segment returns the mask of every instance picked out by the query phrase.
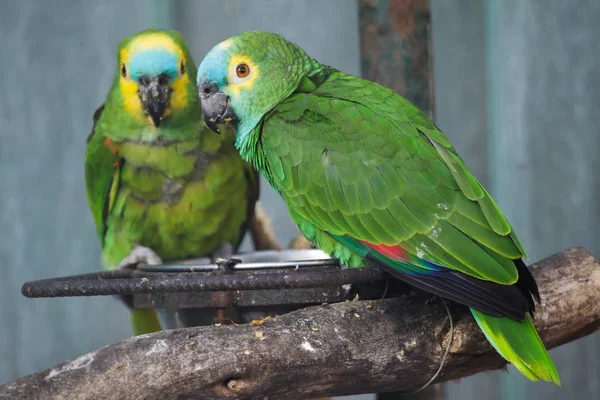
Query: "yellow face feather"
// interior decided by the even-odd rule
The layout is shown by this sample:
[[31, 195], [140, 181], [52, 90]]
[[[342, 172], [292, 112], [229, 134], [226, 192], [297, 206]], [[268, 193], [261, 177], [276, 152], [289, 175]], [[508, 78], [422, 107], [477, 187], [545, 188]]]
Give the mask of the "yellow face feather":
[[[134, 56], [138, 53], [151, 50], [156, 50], [170, 53], [176, 55], [180, 63], [187, 69], [185, 53], [166, 33], [155, 32], [139, 36], [131, 41], [127, 46], [120, 50], [120, 55], [119, 68], [129, 65]], [[144, 113], [138, 93], [139, 87], [137, 80], [121, 75], [120, 78], [120, 83], [124, 109], [139, 122], [147, 122], [153, 127], [152, 120]], [[169, 104], [164, 113], [164, 118], [171, 114], [173, 110], [178, 110], [187, 107], [188, 103], [186, 88], [190, 82], [188, 74], [184, 73], [177, 76], [171, 81], [171, 94]]]
[[169, 114], [171, 110], [177, 110], [184, 109], [188, 104], [188, 100], [186, 94], [186, 88], [189, 83], [189, 78], [187, 74], [183, 74], [183, 75], [175, 79], [172, 85], [172, 92], [170, 102], [170, 107], [167, 108], [165, 112], [165, 116]]
[[[238, 99], [241, 89], [251, 89], [260, 75], [260, 71], [258, 65], [253, 62], [251, 58], [247, 56], [233, 55], [230, 60], [229, 66], [228, 81], [229, 84], [228, 89], [230, 95]], [[240, 79], [237, 75], [236, 70], [238, 65], [245, 64], [249, 66], [250, 72], [246, 78]]]
[[155, 32], [138, 36], [134, 39], [125, 47], [121, 51], [121, 60], [126, 62], [129, 61], [129, 56], [134, 53], [149, 50], [155, 49], [167, 51], [175, 54], [179, 54], [180, 58], [184, 58], [183, 52], [181, 49], [167, 34], [159, 32]]
[[138, 85], [136, 81], [131, 80], [121, 77], [120, 80], [121, 90], [123, 101], [123, 105], [125, 110], [130, 113], [130, 115], [140, 122], [146, 121], [148, 117], [144, 113], [142, 109], [142, 105], [140, 99], [138, 95]]

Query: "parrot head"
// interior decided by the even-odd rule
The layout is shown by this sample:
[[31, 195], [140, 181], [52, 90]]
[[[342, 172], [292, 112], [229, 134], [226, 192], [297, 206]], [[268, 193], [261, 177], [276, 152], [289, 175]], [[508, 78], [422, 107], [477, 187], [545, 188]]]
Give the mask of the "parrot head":
[[204, 122], [214, 131], [219, 132], [218, 125], [232, 122], [236, 132], [236, 144], [239, 148], [245, 140], [247, 136], [266, 113], [296, 90], [300, 82], [310, 71], [316, 61], [308, 57], [301, 48], [276, 34], [258, 31], [244, 33], [228, 39], [214, 47], [205, 57], [198, 69], [197, 82]]
[[118, 65], [113, 86], [116, 90], [121, 107], [136, 121], [142, 124], [149, 124], [157, 129], [168, 118], [176, 118], [178, 113], [183, 114], [191, 107], [198, 109], [198, 98], [194, 82], [196, 71], [193, 60], [182, 37], [179, 32], [154, 29], [149, 29], [125, 38], [120, 43], [117, 53]]

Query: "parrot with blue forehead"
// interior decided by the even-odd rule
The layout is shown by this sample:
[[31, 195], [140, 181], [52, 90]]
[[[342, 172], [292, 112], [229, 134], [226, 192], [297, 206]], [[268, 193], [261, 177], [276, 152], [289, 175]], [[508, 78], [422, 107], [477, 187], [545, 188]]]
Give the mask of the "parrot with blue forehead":
[[[246, 231], [258, 197], [258, 177], [251, 165], [243, 160], [235, 149], [233, 131], [219, 137], [203, 124], [195, 81], [196, 67], [182, 36], [176, 31], [149, 29], [125, 38], [119, 44], [114, 78], [105, 102], [94, 114], [93, 130], [88, 139], [85, 161], [85, 176], [88, 202], [96, 224], [98, 237], [102, 247], [102, 258], [105, 268], [111, 270], [140, 263], [155, 264], [181, 259], [211, 256], [228, 256], [237, 249]], [[161, 330], [154, 309], [131, 309], [132, 328], [136, 335]]]
[[482, 331], [495, 349], [529, 379], [550, 381], [560, 385], [559, 375], [532, 322], [536, 299], [540, 300], [536, 282], [521, 258], [527, 255], [515, 232], [492, 198], [472, 174], [446, 137], [422, 111], [392, 90], [324, 65], [309, 57], [300, 47], [275, 34], [257, 31], [244, 33], [226, 40], [213, 48], [199, 66], [197, 81], [203, 115], [208, 126], [218, 132], [226, 122], [235, 128], [235, 145], [243, 157], [254, 165], [285, 201], [292, 218], [309, 241], [350, 267], [372, 265], [413, 286], [439, 296], [468, 306]]

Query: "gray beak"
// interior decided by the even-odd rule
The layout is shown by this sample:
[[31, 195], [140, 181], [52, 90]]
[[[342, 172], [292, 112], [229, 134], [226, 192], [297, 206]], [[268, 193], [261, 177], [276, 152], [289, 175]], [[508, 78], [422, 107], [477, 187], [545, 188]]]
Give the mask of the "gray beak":
[[204, 121], [208, 127], [216, 133], [220, 133], [218, 125], [229, 123], [238, 119], [230, 105], [230, 97], [219, 91], [216, 85], [208, 83], [203, 83], [198, 88], [201, 104], [201, 108]]
[[138, 94], [140, 98], [145, 113], [150, 116], [155, 126], [159, 127], [168, 104], [170, 95], [169, 79], [166, 74], [162, 74], [156, 77], [150, 77], [146, 75], [140, 77]]

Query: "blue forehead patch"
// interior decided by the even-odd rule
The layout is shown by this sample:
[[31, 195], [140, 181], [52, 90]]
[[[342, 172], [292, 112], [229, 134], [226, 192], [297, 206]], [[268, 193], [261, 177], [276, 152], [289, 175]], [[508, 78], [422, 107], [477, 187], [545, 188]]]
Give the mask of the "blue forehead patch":
[[228, 53], [220, 49], [216, 45], [207, 55], [201, 63], [198, 70], [197, 81], [199, 85], [201, 80], [217, 84], [219, 86], [226, 84], [228, 69]]
[[154, 49], [140, 52], [132, 55], [128, 67], [130, 76], [135, 79], [139, 79], [143, 75], [155, 77], [163, 73], [167, 74], [171, 79], [178, 75], [179, 67], [179, 60], [177, 55], [163, 50]]

